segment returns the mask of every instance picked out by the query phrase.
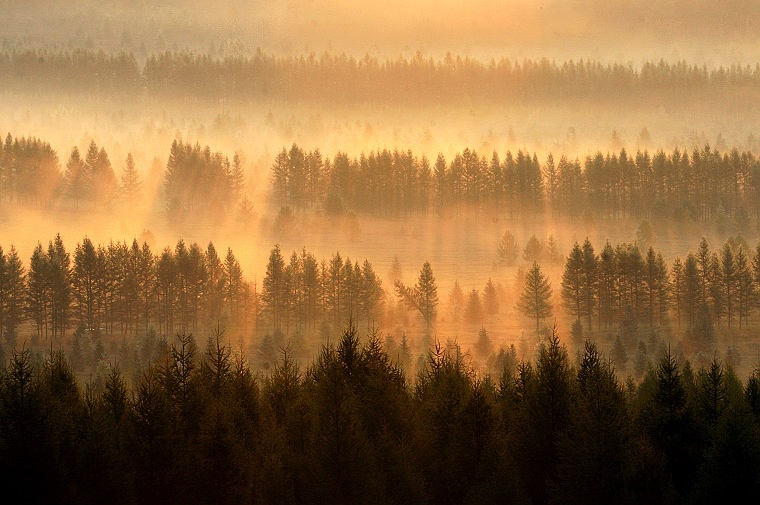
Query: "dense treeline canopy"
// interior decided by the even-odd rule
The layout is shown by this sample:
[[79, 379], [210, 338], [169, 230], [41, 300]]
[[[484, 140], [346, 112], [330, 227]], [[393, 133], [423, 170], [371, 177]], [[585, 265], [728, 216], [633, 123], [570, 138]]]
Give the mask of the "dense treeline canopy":
[[[370, 261], [356, 262], [337, 253], [320, 261], [305, 249], [285, 256], [277, 245], [272, 249], [260, 284], [247, 280], [231, 248], [221, 256], [210, 242], [206, 248], [179, 240], [175, 247], [155, 252], [146, 244], [120, 242], [96, 245], [87, 236], [70, 252], [58, 235], [45, 247], [39, 242], [26, 267], [12, 246], [7, 253], [0, 249], [0, 334], [10, 350], [22, 336], [32, 333], [34, 343], [53, 342], [68, 346], [84, 340], [116, 342], [120, 338], [135, 342], [149, 333], [164, 338], [175, 333], [207, 333], [217, 326], [248, 341], [264, 335], [267, 358], [285, 338], [326, 337], [348, 319], [368, 326], [400, 323], [395, 315], [401, 306], [419, 315], [427, 339], [434, 330], [439, 307], [438, 289], [430, 264], [425, 262], [413, 287], [396, 280], [394, 287], [400, 303], [396, 307]], [[651, 247], [645, 251], [636, 243], [607, 244], [597, 253], [590, 241], [575, 245], [567, 256], [559, 294], [566, 315], [593, 334], [607, 335], [616, 331], [620, 353], [640, 354], [645, 361], [661, 339], [684, 332], [683, 346], [687, 352], [704, 356], [717, 349], [717, 328], [742, 329], [751, 323], [760, 303], [760, 248], [753, 252], [741, 238], [728, 240], [716, 253], [711, 251], [705, 239], [683, 260], [678, 256], [669, 263]], [[476, 327], [498, 312], [502, 295], [490, 279], [481, 294], [473, 288], [468, 303], [457, 284], [449, 296], [446, 314], [455, 325], [459, 320]], [[535, 324], [537, 334], [543, 334], [541, 322], [555, 313], [550, 282], [535, 261], [518, 293], [513, 293], [517, 308]], [[485, 352], [486, 362], [495, 359]]]
[[0, 83], [6, 89], [21, 91], [78, 91], [90, 94], [129, 93], [151, 93], [212, 98], [266, 99], [371, 102], [437, 103], [469, 101], [475, 95], [482, 101], [525, 100], [607, 99], [617, 102], [622, 98], [673, 103], [689, 100], [695, 103], [718, 100], [730, 108], [748, 103], [760, 93], [760, 67], [735, 65], [710, 69], [682, 62], [646, 62], [638, 68], [622, 64], [605, 64], [588, 60], [558, 62], [547, 59], [518, 61], [506, 59], [482, 61], [473, 58], [448, 55], [440, 60], [418, 54], [410, 58], [380, 59], [368, 55], [359, 59], [343, 54], [331, 54], [281, 57], [258, 52], [252, 56], [228, 56], [221, 58], [207, 54], [170, 51], [148, 55], [142, 67], [134, 54], [121, 52], [113, 54], [88, 49], [62, 50], [26, 49], [0, 52]]
[[716, 252], [711, 251], [704, 237], [695, 252], [688, 252], [684, 260], [677, 256], [669, 267], [662, 255], [650, 247], [645, 252], [636, 243], [622, 243], [615, 246], [607, 242], [598, 255], [588, 238], [581, 247], [576, 243], [567, 258], [562, 280], [562, 300], [568, 314], [592, 328], [606, 329], [619, 325], [625, 344], [633, 346], [636, 332], [626, 331], [639, 324], [653, 328], [686, 327], [687, 342], [693, 351], [709, 352], [715, 344], [713, 325], [742, 328], [760, 304], [760, 247], [753, 253], [742, 239], [730, 239]]
[[227, 208], [236, 204], [244, 185], [244, 178], [242, 164], [236, 153], [231, 164], [228, 157], [219, 152], [212, 153], [209, 145], [202, 149], [199, 143], [193, 145], [176, 140], [172, 143], [165, 173], [165, 190], [167, 200], [171, 206], [178, 206], [195, 211], [212, 211], [221, 212]]
[[[298, 209], [319, 208], [330, 214], [346, 210], [378, 215], [394, 215], [424, 212], [464, 204], [487, 207], [521, 217], [547, 211], [555, 215], [577, 216], [585, 213], [604, 218], [672, 218], [695, 221], [734, 218], [740, 224], [760, 215], [760, 160], [750, 152], [733, 149], [724, 153], [708, 145], [701, 149], [629, 153], [625, 150], [604, 154], [600, 151], [581, 160], [549, 154], [542, 164], [535, 153], [508, 151], [503, 157], [494, 151], [489, 158], [468, 147], [448, 160], [440, 153], [434, 161], [412, 152], [385, 149], [361, 154], [358, 159], [343, 152], [325, 158], [319, 150], [307, 151], [295, 144], [279, 153], [271, 166], [271, 183], [275, 202]], [[9, 134], [0, 146], [0, 196], [6, 199], [48, 205], [55, 201], [88, 202], [96, 206], [108, 206], [120, 195], [129, 202], [140, 201], [142, 185], [130, 154], [119, 181], [106, 151], [92, 140], [84, 155], [74, 146], [62, 172], [57, 153], [44, 141], [34, 138], [14, 138]], [[191, 213], [216, 218], [230, 212], [244, 196], [245, 176], [242, 160], [236, 152], [232, 158], [201, 145], [174, 141], [171, 146], [163, 180], [170, 219]]]
[[25, 201], [42, 204], [50, 204], [61, 182], [60, 165], [58, 155], [47, 142], [36, 138], [13, 138], [9, 132], [4, 143], [0, 143], [0, 198], [11, 201]]
[[489, 158], [468, 148], [457, 154], [449, 161], [440, 153], [433, 163], [424, 155], [386, 149], [352, 158], [342, 152], [324, 158], [318, 149], [308, 152], [294, 144], [289, 150], [283, 149], [276, 157], [271, 168], [273, 194], [279, 203], [297, 207], [321, 207], [328, 213], [345, 209], [373, 214], [403, 214], [462, 204], [489, 206], [512, 215], [531, 215], [545, 210], [555, 215], [577, 216], [586, 212], [602, 218], [647, 217], [705, 220], [730, 216], [742, 220], [760, 215], [760, 160], [748, 151], [740, 152], [736, 149], [723, 153], [709, 146], [689, 152], [682, 150], [629, 153], [625, 150], [605, 154], [598, 152], [581, 160], [562, 156], [557, 161], [551, 153], [542, 165], [536, 155], [519, 150], [515, 155], [508, 151], [503, 158], [494, 151]]
[[132, 386], [113, 363], [82, 388], [63, 353], [34, 356], [28, 349], [15, 352], [0, 371], [0, 482], [21, 490], [30, 503], [384, 503], [705, 503], [746, 501], [760, 492], [760, 374], [756, 370], [744, 384], [717, 360], [698, 371], [666, 351], [639, 384], [621, 385], [609, 361], [589, 342], [575, 363], [554, 334], [540, 346], [535, 360], [506, 364], [498, 377], [476, 375], [457, 346], [432, 348], [418, 376], [412, 380], [389, 356], [375, 333], [362, 340], [352, 324], [334, 344], [328, 344], [304, 370], [286, 350], [266, 377], [258, 376], [217, 331], [200, 346], [192, 336], [180, 335], [158, 347], [156, 357]]
[[248, 337], [258, 328], [280, 334], [340, 326], [348, 317], [362, 323], [380, 319], [385, 295], [381, 281], [369, 261], [355, 262], [336, 253], [328, 260], [320, 260], [305, 250], [283, 258], [277, 245], [272, 251], [261, 287], [245, 279], [240, 264], [230, 248], [222, 257], [211, 242], [206, 248], [179, 240], [175, 247], [153, 252], [148, 244], [117, 242], [94, 244], [87, 236], [69, 253], [59, 234], [45, 247], [39, 242], [26, 269], [13, 248], [6, 254], [0, 247], [0, 334], [12, 349], [16, 344], [24, 324], [32, 324], [36, 341], [55, 341], [61, 344], [82, 338], [136, 338], [151, 332], [164, 337], [178, 332], [199, 334], [217, 327]]

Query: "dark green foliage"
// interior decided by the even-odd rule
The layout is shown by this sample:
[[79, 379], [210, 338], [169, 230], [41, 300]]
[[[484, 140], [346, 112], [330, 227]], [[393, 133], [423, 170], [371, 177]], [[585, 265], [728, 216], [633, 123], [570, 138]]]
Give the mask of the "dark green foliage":
[[669, 351], [662, 358], [656, 370], [654, 390], [641, 410], [641, 421], [643, 429], [653, 447], [664, 459], [664, 466], [678, 496], [685, 498], [694, 484], [696, 473], [700, 463], [700, 458], [703, 448], [700, 443], [693, 410], [687, 398], [687, 390], [688, 382], [683, 380], [678, 364]]
[[603, 359], [595, 345], [587, 342], [582, 360], [577, 371], [577, 402], [570, 410], [570, 424], [567, 430], [561, 433], [558, 444], [559, 460], [555, 485], [552, 490], [553, 500], [559, 503], [618, 503], [630, 494], [628, 478], [631, 462], [631, 427], [623, 391], [617, 381], [611, 364]]
[[759, 489], [760, 427], [757, 373], [743, 385], [715, 360], [708, 368], [693, 371], [687, 361], [681, 368], [669, 352], [637, 385], [630, 381], [622, 388], [611, 363], [589, 342], [574, 369], [555, 333], [541, 346], [536, 362], [516, 362], [516, 350], [501, 349], [491, 366], [501, 376], [497, 385], [489, 376], [478, 376], [456, 344], [438, 345], [425, 357], [416, 380], [410, 384], [400, 366], [384, 352], [377, 330], [369, 332], [363, 344], [352, 321], [335, 344], [324, 346], [315, 361], [303, 373], [286, 347], [265, 378], [252, 372], [243, 355], [234, 352], [221, 330], [212, 333], [201, 353], [190, 335], [178, 335], [132, 385], [127, 383], [116, 365], [108, 366], [103, 377], [80, 387], [62, 352], [36, 360], [28, 350], [13, 353], [0, 376], [0, 481], [7, 486], [24, 486], [25, 500], [35, 503], [406, 503], [608, 503], [741, 501]]

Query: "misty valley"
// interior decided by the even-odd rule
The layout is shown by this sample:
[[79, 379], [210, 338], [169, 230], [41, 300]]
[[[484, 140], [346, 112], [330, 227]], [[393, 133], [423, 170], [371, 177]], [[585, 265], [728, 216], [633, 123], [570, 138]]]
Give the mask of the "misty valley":
[[759, 6], [746, 0], [647, 2], [389, 0], [381, 5], [330, 0], [211, 1], [149, 0], [0, 2], [0, 435], [0, 481], [9, 499], [34, 503], [548, 504], [553, 503], [745, 503], [760, 494], [760, 140]]

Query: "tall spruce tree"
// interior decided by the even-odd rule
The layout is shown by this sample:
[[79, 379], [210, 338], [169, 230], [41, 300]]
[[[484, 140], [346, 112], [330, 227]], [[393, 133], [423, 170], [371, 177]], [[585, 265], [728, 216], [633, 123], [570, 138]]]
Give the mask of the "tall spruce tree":
[[540, 334], [540, 321], [552, 315], [552, 308], [551, 298], [552, 292], [550, 284], [547, 278], [542, 272], [538, 264], [534, 262], [533, 266], [526, 276], [524, 288], [518, 303], [518, 308], [527, 316], [535, 319], [536, 323], [536, 333]]

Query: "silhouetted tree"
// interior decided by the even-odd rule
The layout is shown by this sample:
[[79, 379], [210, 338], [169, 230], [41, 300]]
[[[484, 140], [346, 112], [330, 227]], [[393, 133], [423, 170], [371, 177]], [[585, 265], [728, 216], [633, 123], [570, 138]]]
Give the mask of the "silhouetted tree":
[[526, 276], [525, 281], [525, 286], [518, 302], [518, 308], [526, 315], [536, 319], [536, 332], [539, 333], [541, 320], [552, 315], [552, 305], [550, 300], [552, 291], [548, 280], [541, 270], [538, 264], [534, 263], [532, 268]]

